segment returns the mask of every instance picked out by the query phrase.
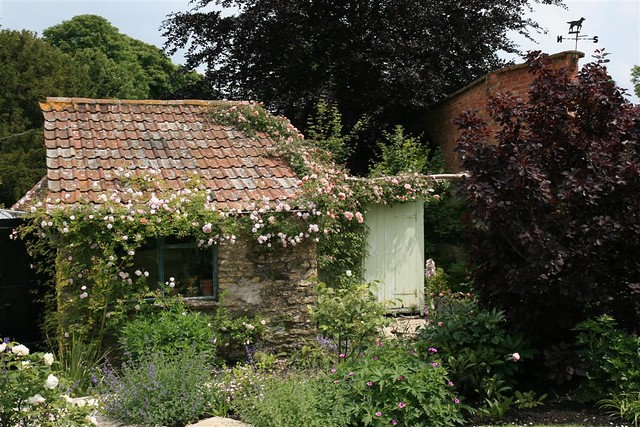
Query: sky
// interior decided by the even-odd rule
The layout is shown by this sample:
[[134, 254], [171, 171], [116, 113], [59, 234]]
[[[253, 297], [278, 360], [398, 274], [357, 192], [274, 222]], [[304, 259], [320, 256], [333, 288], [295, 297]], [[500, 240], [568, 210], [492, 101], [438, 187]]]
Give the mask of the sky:
[[[575, 49], [575, 42], [566, 40], [569, 26], [566, 22], [584, 18], [581, 34], [591, 37], [598, 36], [598, 43], [583, 41], [578, 42], [578, 50], [586, 54], [580, 65], [591, 60], [595, 49], [604, 49], [611, 54], [608, 69], [618, 86], [627, 89], [631, 102], [640, 103], [638, 97], [634, 95], [630, 77], [631, 69], [634, 65], [640, 65], [640, 0], [565, 0], [566, 10], [558, 7], [535, 4], [531, 17], [547, 30], [547, 34], [532, 34], [537, 44], [515, 34], [508, 35], [518, 43], [523, 51], [538, 49], [548, 53], [554, 53]], [[165, 41], [158, 28], [169, 13], [186, 11], [191, 8], [188, 0], [158, 1], [150, 0], [0, 0], [0, 29], [28, 29], [41, 35], [44, 29], [81, 14], [93, 14], [103, 16], [123, 33], [161, 48]], [[172, 58], [177, 63], [184, 62], [180, 52]], [[505, 58], [522, 62], [519, 57], [505, 55]], [[562, 44], [556, 41], [560, 34], [566, 39]]]

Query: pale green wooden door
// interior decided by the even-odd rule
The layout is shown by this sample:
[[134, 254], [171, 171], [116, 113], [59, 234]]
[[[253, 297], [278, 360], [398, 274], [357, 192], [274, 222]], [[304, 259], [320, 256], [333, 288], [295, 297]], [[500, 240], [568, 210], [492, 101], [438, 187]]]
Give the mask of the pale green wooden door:
[[417, 312], [422, 310], [424, 283], [424, 243], [423, 220], [423, 202], [415, 202], [392, 205], [369, 205], [366, 217], [366, 222], [369, 228], [368, 243], [369, 254], [365, 261], [365, 278], [368, 282], [379, 281], [377, 290], [380, 300], [392, 300], [394, 311]]

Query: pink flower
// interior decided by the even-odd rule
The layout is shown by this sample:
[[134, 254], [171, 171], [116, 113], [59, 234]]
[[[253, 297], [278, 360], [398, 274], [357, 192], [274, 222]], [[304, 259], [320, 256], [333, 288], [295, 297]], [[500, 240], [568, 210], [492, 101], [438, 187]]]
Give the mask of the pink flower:
[[373, 382], [369, 381], [367, 383], [366, 381], [366, 385], [369, 387], [372, 387], [373, 386]]
[[455, 384], [451, 381], [448, 381], [448, 386], [453, 387], [454, 385]]
[[382, 416], [382, 412], [378, 411], [375, 413], [375, 416], [380, 417]]
[[350, 221], [351, 220], [352, 220], [354, 215], [353, 214], [353, 213], [349, 211], [345, 211], [344, 214], [343, 214], [346, 219]]
[[454, 397], [454, 402], [455, 404], [459, 404], [460, 402], [460, 400], [456, 397], [455, 399]]
[[406, 405], [405, 403], [401, 401], [401, 402], [398, 403], [398, 407], [401, 409], [403, 409]]
[[346, 354], [342, 353], [340, 353], [339, 356], [339, 358], [345, 358], [346, 356]]
[[395, 426], [397, 425], [398, 421], [395, 419], [394, 418], [391, 422], [392, 425]]
[[363, 223], [364, 221], [364, 219], [362, 213], [358, 212], [356, 212], [355, 214], [356, 220], [357, 218], [358, 223]]
[[202, 228], [203, 233], [207, 234], [212, 232], [212, 224], [210, 223], [206, 223]]
[[511, 355], [511, 359], [515, 362], [518, 362], [521, 358], [520, 354], [516, 352]]
[[340, 381], [337, 379], [333, 381], [335, 384], [338, 384]]
[[432, 347], [427, 350], [431, 353], [436, 353], [438, 350], [436, 348]]
[[438, 365], [438, 363], [436, 362], [434, 362], [430, 364], [434, 367], [437, 367]]

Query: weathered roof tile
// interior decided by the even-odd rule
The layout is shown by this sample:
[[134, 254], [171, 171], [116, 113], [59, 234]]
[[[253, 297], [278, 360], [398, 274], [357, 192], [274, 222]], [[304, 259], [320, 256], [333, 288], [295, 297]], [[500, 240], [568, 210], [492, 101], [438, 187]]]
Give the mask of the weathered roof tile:
[[215, 123], [208, 113], [212, 106], [233, 106], [232, 102], [204, 101], [132, 101], [71, 98], [49, 98], [41, 106], [45, 117], [44, 132], [47, 155], [48, 197], [70, 203], [83, 200], [99, 203], [101, 193], [114, 190], [117, 178], [114, 170], [121, 167], [158, 169], [169, 188], [180, 189], [188, 176], [197, 175], [203, 178], [218, 207], [241, 208], [241, 202], [250, 202], [265, 198], [276, 201], [295, 197], [298, 179], [290, 167], [281, 159], [274, 157], [266, 151], [273, 146], [273, 141], [261, 134], [252, 139], [232, 126]]

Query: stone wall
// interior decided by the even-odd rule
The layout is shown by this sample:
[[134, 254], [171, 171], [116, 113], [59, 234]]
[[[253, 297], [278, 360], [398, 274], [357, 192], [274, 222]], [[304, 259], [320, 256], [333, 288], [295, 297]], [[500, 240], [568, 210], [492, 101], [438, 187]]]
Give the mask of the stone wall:
[[272, 249], [268, 251], [253, 239], [247, 238], [239, 238], [235, 244], [223, 244], [218, 249], [218, 266], [219, 292], [225, 292], [224, 303], [232, 313], [252, 315], [259, 313], [268, 319], [270, 328], [265, 344], [267, 348], [279, 351], [288, 351], [300, 346], [304, 338], [316, 336], [310, 324], [307, 306], [315, 301], [311, 291], [313, 284], [311, 278], [317, 276], [315, 244], [310, 239], [293, 247]]
[[[486, 109], [489, 98], [500, 92], [510, 91], [514, 95], [526, 101], [534, 76], [530, 73], [528, 64], [518, 64], [492, 72], [462, 88], [434, 106], [423, 115], [421, 127], [432, 142], [436, 144], [443, 152], [448, 170], [460, 171], [460, 165], [458, 157], [455, 151], [458, 134], [458, 128], [452, 121], [463, 112], [474, 109], [478, 110], [478, 116], [488, 122], [490, 132], [496, 130], [497, 126], [488, 116]], [[550, 55], [553, 69], [564, 67], [577, 73], [579, 58], [585, 57], [582, 52], [567, 51]]]

